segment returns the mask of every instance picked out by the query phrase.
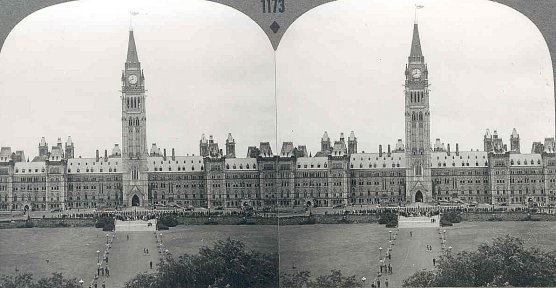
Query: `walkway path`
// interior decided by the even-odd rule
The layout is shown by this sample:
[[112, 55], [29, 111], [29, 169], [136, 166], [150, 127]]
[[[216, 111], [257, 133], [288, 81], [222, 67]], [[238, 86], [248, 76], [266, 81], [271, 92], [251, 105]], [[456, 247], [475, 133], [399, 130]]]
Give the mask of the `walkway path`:
[[[442, 253], [440, 236], [438, 228], [418, 228], [416, 229], [400, 229], [396, 237], [395, 244], [391, 252], [392, 256], [391, 260], [386, 260], [386, 264], [391, 263], [393, 270], [393, 274], [389, 275], [385, 274], [381, 277], [384, 286], [384, 279], [388, 277], [389, 287], [402, 287], [403, 281], [417, 271], [425, 269], [433, 269], [433, 258], [438, 259]], [[427, 251], [427, 245], [432, 245], [432, 251]]]
[[[104, 280], [107, 288], [123, 287], [126, 282], [136, 276], [137, 274], [145, 272], [154, 273], [160, 258], [156, 245], [156, 240], [154, 232], [116, 232], [116, 237], [113, 242], [108, 257], [108, 263], [104, 263], [109, 267], [110, 277], [100, 277], [98, 283], [98, 287], [101, 288]], [[153, 269], [150, 269], [149, 261], [153, 261]], [[145, 248], [149, 250], [148, 255], [143, 252]], [[129, 235], [129, 241], [127, 237]]]

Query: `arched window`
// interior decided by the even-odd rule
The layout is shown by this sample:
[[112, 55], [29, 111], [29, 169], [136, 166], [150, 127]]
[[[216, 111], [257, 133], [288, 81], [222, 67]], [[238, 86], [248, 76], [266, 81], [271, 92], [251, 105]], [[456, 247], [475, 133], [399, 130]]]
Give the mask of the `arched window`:
[[136, 125], [139, 126], [139, 118], [136, 118]]
[[132, 126], [132, 119], [129, 119], [129, 126]]
[[417, 120], [415, 118], [415, 112], [412, 112], [412, 121], [413, 121]]
[[419, 121], [422, 121], [423, 120], [423, 116], [422, 112], [419, 112]]

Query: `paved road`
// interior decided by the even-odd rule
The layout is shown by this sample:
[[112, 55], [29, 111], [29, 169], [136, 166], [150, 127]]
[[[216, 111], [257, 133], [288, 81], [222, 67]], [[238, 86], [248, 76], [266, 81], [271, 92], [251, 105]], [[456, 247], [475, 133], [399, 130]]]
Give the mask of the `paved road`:
[[[136, 275], [143, 272], [155, 272], [158, 263], [160, 259], [160, 255], [156, 248], [156, 241], [153, 232], [117, 232], [115, 241], [113, 242], [108, 259], [108, 265], [110, 272], [110, 277], [100, 277], [98, 283], [101, 288], [104, 280], [107, 288], [119, 287], [123, 287], [125, 283]], [[143, 248], [149, 249], [149, 254], [143, 254]], [[153, 269], [150, 269], [149, 264], [151, 260], [153, 263]], [[126, 239], [129, 234], [129, 240]]]

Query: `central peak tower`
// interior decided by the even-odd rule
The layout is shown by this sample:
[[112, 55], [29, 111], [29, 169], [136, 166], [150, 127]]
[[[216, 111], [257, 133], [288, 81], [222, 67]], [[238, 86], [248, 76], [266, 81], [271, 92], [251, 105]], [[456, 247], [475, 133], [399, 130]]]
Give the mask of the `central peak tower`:
[[414, 23], [413, 34], [410, 53], [405, 71], [405, 109], [406, 165], [406, 198], [408, 202], [425, 202], [432, 201], [431, 167], [430, 128], [430, 123], [428, 71], [422, 51], [417, 23]]
[[133, 30], [129, 30], [129, 35], [127, 57], [121, 79], [122, 83], [122, 93], [121, 97], [122, 113], [122, 149], [123, 172], [122, 176], [123, 180], [122, 201], [124, 206], [144, 206], [148, 203], [147, 178], [147, 163], [146, 118], [144, 76], [138, 57]]

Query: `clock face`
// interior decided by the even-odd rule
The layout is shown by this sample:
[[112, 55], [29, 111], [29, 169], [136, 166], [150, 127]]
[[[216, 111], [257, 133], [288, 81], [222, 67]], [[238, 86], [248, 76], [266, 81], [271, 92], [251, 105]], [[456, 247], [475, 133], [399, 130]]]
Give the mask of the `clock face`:
[[137, 76], [135, 75], [130, 75], [128, 78], [128, 82], [131, 84], [136, 84], [137, 82]]
[[413, 69], [412, 72], [412, 77], [415, 78], [420, 78], [421, 76], [421, 70], [416, 68], [417, 69]]

